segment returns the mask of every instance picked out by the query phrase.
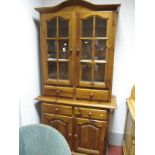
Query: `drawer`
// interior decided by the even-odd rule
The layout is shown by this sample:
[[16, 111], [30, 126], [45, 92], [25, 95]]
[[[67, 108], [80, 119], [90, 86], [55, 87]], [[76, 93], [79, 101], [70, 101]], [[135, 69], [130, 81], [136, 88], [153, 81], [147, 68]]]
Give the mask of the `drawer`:
[[76, 98], [81, 99], [97, 100], [102, 101], [107, 101], [108, 99], [108, 92], [110, 91], [106, 90], [97, 90], [85, 89], [77, 88], [76, 91]]
[[73, 112], [72, 111], [72, 107], [68, 106], [56, 105], [46, 103], [42, 103], [42, 112], [45, 113], [56, 114], [61, 115], [72, 116]]
[[44, 86], [45, 94], [47, 96], [61, 97], [72, 98], [73, 98], [73, 88], [64, 87], [50, 86], [46, 86], [48, 85]]
[[78, 117], [87, 118], [98, 119], [103, 120], [107, 120], [107, 110], [100, 110], [96, 109], [86, 108], [75, 107], [74, 112], [75, 110], [75, 116]]

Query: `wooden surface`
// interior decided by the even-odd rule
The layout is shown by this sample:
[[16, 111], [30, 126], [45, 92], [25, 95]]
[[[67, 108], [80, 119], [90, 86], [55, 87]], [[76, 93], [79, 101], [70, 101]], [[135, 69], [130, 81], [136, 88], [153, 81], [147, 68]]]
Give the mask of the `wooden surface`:
[[[62, 133], [68, 142], [72, 151], [76, 154], [106, 155], [107, 139], [109, 124], [110, 112], [117, 108], [116, 97], [111, 95], [112, 91], [113, 59], [114, 61], [114, 46], [117, 9], [121, 4], [116, 4], [96, 5], [85, 1], [79, 0], [67, 0], [56, 6], [50, 7], [36, 8], [36, 10], [40, 12], [41, 23], [40, 21], [40, 34], [41, 54], [40, 61], [41, 63], [42, 95], [36, 98], [41, 103], [42, 123], [46, 124], [55, 128]], [[95, 40], [105, 40], [106, 44], [105, 56], [105, 60], [96, 60], [95, 55]], [[82, 21], [89, 17], [93, 17], [93, 28], [91, 37], [82, 37]], [[91, 60], [86, 60], [82, 59], [82, 49], [81, 40], [92, 40], [92, 48], [91, 52], [92, 58]], [[95, 35], [96, 21], [97, 16], [101, 19], [107, 20], [106, 25], [106, 37], [98, 37]], [[67, 59], [59, 59], [59, 40], [68, 40], [68, 49], [69, 54]], [[81, 63], [90, 63], [92, 67], [90, 71], [90, 74], [92, 78], [90, 81], [85, 81], [81, 79], [82, 70], [81, 69]], [[59, 18], [63, 18], [63, 20], [68, 20], [68, 25], [69, 33], [67, 37], [63, 37], [59, 36]], [[95, 81], [95, 76], [94, 65], [97, 64], [105, 64], [105, 70], [103, 74], [103, 81]], [[55, 40], [57, 44], [56, 51], [56, 57], [51, 59], [48, 58], [48, 46], [47, 41]], [[59, 71], [59, 62], [68, 62], [68, 79], [61, 79]], [[56, 18], [56, 34], [53, 38], [48, 36], [47, 23]], [[56, 79], [49, 78], [48, 63], [54, 62], [57, 64]], [[54, 74], [50, 72], [51, 75]]]
[[57, 11], [64, 8], [65, 7], [76, 5], [84, 6], [90, 9], [98, 11], [104, 10], [109, 11], [116, 11], [119, 6], [121, 6], [121, 4], [111, 4], [101, 5], [97, 5], [87, 2], [83, 0], [67, 0], [63, 2], [57, 5], [58, 6], [48, 7], [36, 8], [34, 9], [41, 13], [49, 13]]
[[73, 106], [88, 107], [96, 108], [107, 109], [115, 109], [117, 108], [116, 97], [114, 96], [112, 97], [111, 102], [99, 102], [95, 101], [81, 100], [67, 99], [61, 98], [57, 98], [42, 96], [40, 96], [35, 99], [42, 102], [51, 103], [57, 103], [61, 105], [68, 105]]
[[100, 110], [92, 108], [85, 108], [70, 106], [64, 106], [54, 103], [48, 104], [50, 103], [42, 103], [42, 123], [49, 125], [55, 128], [60, 131], [69, 143], [71, 149], [77, 152], [78, 152], [86, 154], [104, 154], [106, 151], [107, 136], [108, 132], [107, 131], [109, 123], [108, 124], [110, 112], [110, 110], [103, 109], [105, 110]]
[[135, 87], [133, 87], [131, 92], [131, 96], [127, 99], [127, 111], [126, 122], [124, 135], [123, 142], [122, 147], [123, 145], [123, 151], [124, 155], [135, 155]]
[[133, 120], [135, 121], [135, 100], [133, 99], [127, 99], [127, 105], [128, 107]]
[[[77, 97], [83, 99], [98, 100], [102, 100], [110, 102], [111, 98], [112, 86], [113, 62], [114, 52], [114, 44], [116, 20], [116, 12], [108, 11], [103, 8], [99, 11], [95, 11], [95, 8], [91, 9], [85, 5], [69, 5], [52, 13], [41, 13], [40, 18], [41, 16], [41, 55], [42, 81], [42, 89], [43, 95], [50, 96], [55, 96], [58, 88], [59, 91], [60, 86], [67, 86], [70, 88], [76, 88], [81, 90], [77, 90], [78, 94], [76, 94], [76, 89], [73, 90], [73, 94], [77, 95]], [[51, 60], [56, 62], [57, 66], [57, 79], [52, 79], [48, 77], [48, 65], [47, 56], [48, 58], [47, 52], [48, 48], [47, 47], [47, 40], [51, 40], [53, 39], [59, 42], [59, 40], [64, 38], [59, 37], [58, 26], [57, 27], [56, 36], [53, 38], [47, 38], [47, 22], [53, 19], [59, 17], [63, 18], [69, 21], [69, 33], [67, 38], [69, 41], [69, 51], [72, 51], [69, 56], [66, 60], [68, 63], [68, 79], [64, 80], [59, 78], [59, 62], [63, 60], [58, 59], [58, 46], [57, 49], [57, 56], [55, 60]], [[81, 64], [83, 60], [81, 57], [82, 53], [81, 44], [81, 40], [88, 39], [93, 41], [99, 39], [106, 40], [106, 49], [105, 60], [94, 60], [94, 46], [92, 46], [92, 60], [91, 59], [92, 68], [91, 72], [92, 80], [90, 81], [85, 81], [81, 80], [81, 75], [82, 73], [81, 68]], [[107, 25], [107, 37], [96, 37], [93, 29], [93, 36], [88, 38], [89, 37], [83, 38], [81, 36], [81, 21], [88, 18], [89, 16], [93, 16], [93, 28], [95, 28], [95, 17], [100, 17], [100, 18], [108, 20]], [[105, 70], [103, 74], [105, 76], [103, 77], [104, 81], [102, 82], [94, 82], [94, 63], [101, 63], [105, 64]], [[66, 87], [67, 91], [63, 90], [60, 94], [61, 97], [77, 98], [70, 93]], [[86, 88], [90, 91], [97, 91], [94, 93], [89, 95], [83, 95], [87, 92], [86, 90], [83, 94], [82, 89]], [[51, 85], [54, 85], [55, 88], [50, 90]], [[102, 93], [98, 90], [103, 90], [103, 93]], [[81, 2], [77, 1], [79, 4]]]

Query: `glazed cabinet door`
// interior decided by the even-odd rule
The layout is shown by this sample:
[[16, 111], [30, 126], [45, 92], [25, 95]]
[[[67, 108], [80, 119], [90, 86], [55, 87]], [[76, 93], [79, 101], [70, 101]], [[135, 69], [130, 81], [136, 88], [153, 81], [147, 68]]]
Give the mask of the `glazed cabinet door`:
[[73, 122], [72, 124], [73, 119], [70, 117], [63, 116], [51, 114], [45, 113], [43, 115], [43, 119], [42, 121], [43, 123], [53, 127], [59, 131], [66, 139], [71, 149], [72, 149], [72, 126]]
[[111, 67], [113, 58], [113, 54], [111, 50], [112, 48], [112, 41], [113, 27], [112, 29], [113, 16], [112, 12], [85, 12], [83, 13], [77, 13], [77, 20], [76, 18], [77, 24], [77, 43], [76, 42], [77, 48], [76, 52], [77, 58], [76, 57], [77, 69], [77, 85], [80, 87], [103, 88], [108, 88], [108, 82], [111, 78], [112, 77], [111, 72]]
[[103, 121], [101, 121], [86, 119], [76, 118], [75, 121], [75, 125], [74, 144], [74, 150], [77, 152], [94, 155], [103, 155], [106, 150], [105, 145], [106, 136], [107, 130], [107, 122]]
[[59, 13], [55, 14], [45, 14], [41, 15], [41, 43], [42, 67], [44, 83], [46, 84], [67, 85], [72, 85], [73, 83], [73, 54], [73, 27], [72, 29], [73, 23], [72, 25], [73, 19], [73, 14], [71, 13]]

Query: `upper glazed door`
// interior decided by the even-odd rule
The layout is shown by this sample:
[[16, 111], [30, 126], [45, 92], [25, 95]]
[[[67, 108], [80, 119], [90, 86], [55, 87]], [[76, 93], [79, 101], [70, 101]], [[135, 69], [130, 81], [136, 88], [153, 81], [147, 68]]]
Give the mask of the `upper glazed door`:
[[109, 80], [110, 76], [109, 72], [111, 60], [110, 59], [110, 52], [112, 45], [111, 41], [112, 39], [112, 13], [110, 12], [85, 12], [83, 13], [77, 13], [77, 21], [78, 25], [77, 32], [77, 60], [76, 58], [79, 68], [78, 66], [77, 81], [77, 86], [82, 87], [103, 88], [109, 87], [108, 86], [107, 81]]
[[73, 44], [72, 31], [73, 14], [71, 13], [60, 13], [62, 14], [56, 13], [58, 14], [46, 14], [42, 15], [42, 26], [43, 26], [42, 30], [43, 40], [42, 39], [43, 45], [43, 57], [42, 62], [43, 60], [43, 65], [44, 83], [49, 84], [68, 85], [72, 85], [73, 83], [73, 78], [71, 73], [73, 72], [73, 57], [72, 59], [73, 53], [72, 49]]

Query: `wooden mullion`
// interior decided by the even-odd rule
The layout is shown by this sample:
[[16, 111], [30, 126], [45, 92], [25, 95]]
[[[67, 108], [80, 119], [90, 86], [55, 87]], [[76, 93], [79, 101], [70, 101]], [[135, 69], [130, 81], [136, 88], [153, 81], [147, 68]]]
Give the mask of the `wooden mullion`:
[[59, 42], [58, 38], [59, 34], [59, 24], [58, 20], [59, 22], [58, 17], [57, 15], [56, 29], [56, 35], [57, 49], [57, 78], [59, 81]]
[[94, 57], [95, 49], [94, 45], [95, 39], [94, 41], [95, 33], [95, 27], [96, 25], [95, 24], [96, 20], [95, 22], [96, 19], [94, 15], [93, 18], [93, 34], [92, 47], [92, 84], [93, 86], [94, 78]]

